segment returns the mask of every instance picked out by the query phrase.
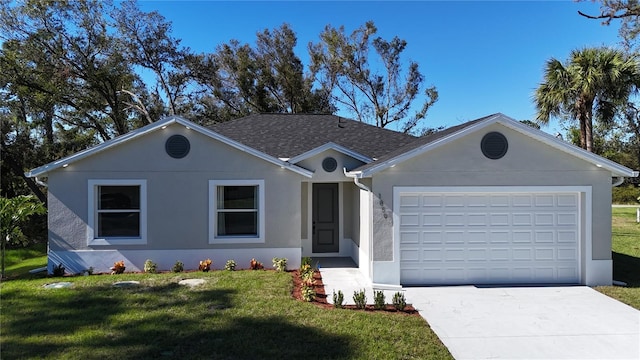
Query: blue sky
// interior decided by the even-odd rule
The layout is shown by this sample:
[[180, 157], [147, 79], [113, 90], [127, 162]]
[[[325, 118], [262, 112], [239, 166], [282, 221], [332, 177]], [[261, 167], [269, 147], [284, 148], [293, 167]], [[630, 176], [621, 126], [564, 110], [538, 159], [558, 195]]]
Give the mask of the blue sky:
[[[601, 25], [599, 21], [585, 19], [577, 14], [578, 10], [596, 14], [599, 6], [590, 2], [554, 1], [451, 1], [447, 2], [425, 1], [392, 2], [370, 1], [341, 2], [337, 1], [262, 1], [258, 2], [240, 1], [232, 2], [210, 1], [142, 1], [138, 5], [145, 11], [156, 10], [173, 23], [173, 36], [182, 39], [182, 44], [197, 52], [213, 52], [217, 46], [234, 38], [244, 43], [254, 43], [257, 32], [278, 27], [287, 22], [298, 35], [297, 53], [306, 64], [308, 42], [318, 42], [318, 36], [327, 24], [337, 27], [344, 26], [348, 33], [370, 20], [374, 21], [378, 29], [378, 35], [386, 39], [397, 36], [409, 42], [403, 58], [418, 62], [428, 85], [436, 85], [441, 99], [430, 109], [424, 124], [429, 127], [451, 126], [499, 111], [518, 120], [535, 118], [535, 107], [532, 101], [532, 94], [542, 79], [545, 62], [552, 57], [562, 60], [566, 59], [572, 49], [601, 45], [618, 46], [617, 24], [607, 27]], [[564, 132], [556, 122], [542, 129], [551, 133]]]

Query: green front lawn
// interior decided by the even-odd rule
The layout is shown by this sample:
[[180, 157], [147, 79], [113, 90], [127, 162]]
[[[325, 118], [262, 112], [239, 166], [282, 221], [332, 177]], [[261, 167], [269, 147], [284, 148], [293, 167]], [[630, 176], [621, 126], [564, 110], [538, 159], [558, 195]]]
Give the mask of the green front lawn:
[[[450, 354], [422, 318], [405, 314], [365, 312], [352, 310], [326, 309], [291, 299], [292, 274], [269, 271], [215, 271], [208, 273], [95, 275], [86, 277], [49, 278], [9, 280], [1, 284], [2, 308], [0, 320], [2, 357], [7, 359], [26, 358], [110, 359], [185, 358], [228, 359], [298, 359], [311, 358], [358, 359], [391, 358], [451, 359]], [[182, 278], [204, 278], [207, 284], [192, 289], [176, 284]], [[132, 288], [114, 288], [111, 283], [120, 280], [138, 280], [142, 285]], [[45, 289], [42, 285], [56, 281], [71, 281], [74, 287], [63, 289]]]
[[41, 277], [43, 275], [34, 274], [36, 275], [29, 274], [29, 270], [35, 269], [47, 266], [46, 244], [37, 244], [28, 248], [8, 249], [5, 259], [5, 276], [10, 279], [25, 279]]
[[626, 282], [628, 287], [605, 286], [595, 288], [600, 292], [617, 299], [637, 309], [640, 309], [640, 224], [636, 222], [636, 208], [613, 208], [612, 229], [613, 271], [615, 280]]

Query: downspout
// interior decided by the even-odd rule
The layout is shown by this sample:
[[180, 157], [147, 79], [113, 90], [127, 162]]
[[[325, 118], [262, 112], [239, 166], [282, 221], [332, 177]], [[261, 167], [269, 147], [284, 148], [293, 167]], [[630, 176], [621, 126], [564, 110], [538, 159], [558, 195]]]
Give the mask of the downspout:
[[45, 182], [37, 178], [39, 177], [35, 176], [34, 179], [35, 183], [44, 187], [48, 187], [48, 184]]
[[617, 180], [612, 183], [612, 187], [616, 187], [622, 184], [623, 183], [625, 178], [621, 176], [617, 177]]
[[346, 168], [343, 168], [343, 172], [346, 177], [353, 178], [355, 185], [359, 188], [369, 193], [369, 204], [370, 218], [368, 222], [369, 224], [369, 247], [368, 252], [369, 260], [369, 275], [371, 283], [373, 283], [373, 194], [370, 188], [363, 184], [359, 182], [359, 178], [355, 175], [348, 174]]

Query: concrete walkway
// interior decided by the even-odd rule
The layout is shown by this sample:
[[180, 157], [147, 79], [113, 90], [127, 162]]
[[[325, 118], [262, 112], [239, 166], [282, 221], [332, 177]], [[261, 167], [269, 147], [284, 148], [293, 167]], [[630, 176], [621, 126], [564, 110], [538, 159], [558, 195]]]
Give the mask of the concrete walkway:
[[[640, 359], [640, 311], [632, 308], [585, 286], [543, 287], [495, 287], [452, 286], [448, 287], [410, 287], [402, 289], [408, 302], [416, 308], [456, 359]], [[365, 289], [369, 305], [373, 302], [373, 286], [356, 267], [330, 267], [329, 261], [320, 260], [320, 269], [328, 298], [332, 303], [332, 291], [342, 290], [346, 303], [353, 304], [353, 291]], [[389, 303], [395, 291], [387, 291], [384, 292]]]
[[[311, 263], [320, 270], [328, 302], [333, 304], [333, 292], [343, 291], [345, 305], [354, 305], [353, 296], [355, 291], [364, 290], [367, 298], [367, 304], [373, 304], [374, 294], [374, 290], [373, 286], [360, 271], [355, 264], [350, 258], [314, 258]], [[393, 295], [401, 289], [390, 290], [376, 289], [384, 291], [387, 303], [391, 303]]]

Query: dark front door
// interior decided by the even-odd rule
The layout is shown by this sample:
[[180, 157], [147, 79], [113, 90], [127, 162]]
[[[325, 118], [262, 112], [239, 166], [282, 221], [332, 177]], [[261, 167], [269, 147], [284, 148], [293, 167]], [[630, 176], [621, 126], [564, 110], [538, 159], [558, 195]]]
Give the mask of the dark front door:
[[330, 183], [328, 184], [313, 184], [312, 215], [312, 249], [313, 253], [339, 252], [339, 228], [338, 183]]

